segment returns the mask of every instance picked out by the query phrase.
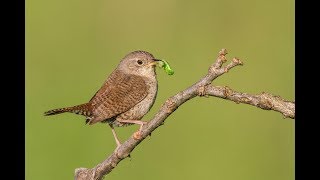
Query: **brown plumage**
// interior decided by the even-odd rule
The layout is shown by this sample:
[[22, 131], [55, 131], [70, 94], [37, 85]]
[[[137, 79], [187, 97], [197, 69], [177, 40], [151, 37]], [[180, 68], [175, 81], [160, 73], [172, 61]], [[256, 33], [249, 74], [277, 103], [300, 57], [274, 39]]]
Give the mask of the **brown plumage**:
[[71, 112], [77, 114], [79, 114], [85, 116], [91, 116], [92, 112], [92, 111], [91, 107], [92, 108], [90, 103], [87, 103], [79, 105], [76, 106], [63, 108], [55, 109], [45, 112], [46, 117], [47, 116], [50, 115], [54, 115], [66, 112]]
[[45, 112], [45, 116], [69, 112], [78, 114], [86, 117], [86, 123], [93, 124], [100, 122], [108, 122], [111, 128], [118, 146], [121, 144], [117, 137], [113, 128], [115, 126], [123, 126], [133, 124], [139, 124], [140, 126], [138, 133], [140, 133], [142, 126], [146, 123], [139, 120], [148, 112], [154, 103], [157, 93], [157, 82], [155, 70], [156, 63], [158, 60], [151, 54], [145, 51], [134, 51], [125, 56], [120, 62], [116, 69], [112, 72], [102, 86], [91, 99], [88, 103], [70, 107], [56, 109]]

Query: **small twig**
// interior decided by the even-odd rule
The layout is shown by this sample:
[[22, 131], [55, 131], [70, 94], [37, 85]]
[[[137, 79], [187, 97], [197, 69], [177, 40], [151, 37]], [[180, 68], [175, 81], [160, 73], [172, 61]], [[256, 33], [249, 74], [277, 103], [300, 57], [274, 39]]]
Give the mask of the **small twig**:
[[150, 120], [148, 124], [142, 127], [141, 139], [136, 139], [132, 136], [119, 147], [117, 151], [114, 152], [105, 160], [92, 169], [82, 168], [77, 168], [75, 171], [75, 180], [100, 180], [114, 169], [120, 161], [128, 157], [135, 147], [154, 131], [155, 129], [163, 124], [167, 117], [186, 101], [197, 96], [213, 96], [230, 100], [239, 103], [243, 103], [252, 105], [262, 109], [278, 111], [286, 117], [295, 118], [295, 103], [290, 101], [285, 100], [278, 96], [275, 96], [268, 93], [263, 93], [259, 95], [249, 95], [251, 94], [237, 92], [227, 87], [212, 86], [211, 82], [218, 77], [235, 67], [243, 64], [238, 58], [234, 58], [230, 63], [223, 67], [222, 65], [227, 61], [226, 56], [227, 52], [226, 49], [222, 49], [219, 53], [216, 61], [210, 66], [207, 74], [196, 83], [186, 89], [171, 97], [164, 103], [152, 120]]

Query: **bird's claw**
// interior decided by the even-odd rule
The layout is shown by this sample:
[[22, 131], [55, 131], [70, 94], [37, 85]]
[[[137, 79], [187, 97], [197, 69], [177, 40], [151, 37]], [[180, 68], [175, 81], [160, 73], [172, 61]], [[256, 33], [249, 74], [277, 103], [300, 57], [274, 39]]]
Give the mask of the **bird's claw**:
[[140, 129], [139, 131], [138, 131], [133, 134], [133, 138], [136, 140], [140, 140], [142, 138]]
[[117, 152], [119, 149], [121, 145], [121, 143], [119, 146], [119, 143], [114, 151], [117, 155]]

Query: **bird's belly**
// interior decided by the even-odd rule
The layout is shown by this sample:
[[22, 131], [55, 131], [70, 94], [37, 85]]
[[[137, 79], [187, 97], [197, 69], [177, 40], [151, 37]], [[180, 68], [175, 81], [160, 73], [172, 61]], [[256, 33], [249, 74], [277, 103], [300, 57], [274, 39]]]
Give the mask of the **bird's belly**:
[[150, 110], [154, 103], [156, 98], [157, 92], [157, 86], [153, 86], [155, 87], [149, 89], [150, 91], [147, 96], [145, 96], [147, 97], [137, 104], [132, 108], [125, 112], [119, 115], [118, 115], [116, 119], [113, 123], [114, 126], [119, 126], [130, 125], [127, 123], [120, 123], [117, 119], [128, 120], [138, 120], [142, 119], [145, 114]]

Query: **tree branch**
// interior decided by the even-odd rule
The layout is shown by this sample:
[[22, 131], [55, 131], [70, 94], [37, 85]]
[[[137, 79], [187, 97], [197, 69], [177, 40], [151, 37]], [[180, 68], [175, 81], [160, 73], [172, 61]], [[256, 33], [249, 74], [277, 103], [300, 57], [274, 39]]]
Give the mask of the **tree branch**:
[[213, 80], [237, 66], [243, 64], [238, 58], [234, 58], [230, 63], [223, 67], [222, 65], [227, 61], [226, 56], [227, 52], [226, 49], [222, 49], [219, 54], [216, 61], [210, 66], [207, 74], [197, 82], [191, 86], [166, 100], [166, 101], [151, 121], [149, 121], [147, 125], [144, 125], [139, 139], [133, 135], [126, 141], [105, 160], [92, 169], [82, 168], [77, 168], [75, 171], [75, 180], [99, 180], [112, 171], [116, 167], [119, 162], [129, 156], [133, 149], [158, 127], [162, 125], [168, 116], [176, 110], [180, 106], [187, 101], [197, 96], [212, 96], [227, 99], [234, 102], [252, 105], [265, 110], [273, 110], [282, 113], [284, 117], [295, 118], [295, 103], [290, 101], [285, 100], [281, 97], [272, 95], [264, 92], [258, 95], [252, 95], [245, 93], [237, 92], [227, 87], [212, 86], [211, 84]]
[[242, 103], [252, 105], [265, 110], [272, 110], [277, 111], [283, 114], [285, 118], [290, 118], [294, 119], [295, 117], [295, 103], [284, 99], [279, 96], [277, 96], [264, 92], [260, 94], [256, 95], [250, 95], [250, 94], [233, 91], [233, 90], [226, 86], [225, 87], [213, 86], [207, 86], [204, 91], [205, 91], [205, 95], [208, 95], [226, 99], [233, 101], [237, 103]]

